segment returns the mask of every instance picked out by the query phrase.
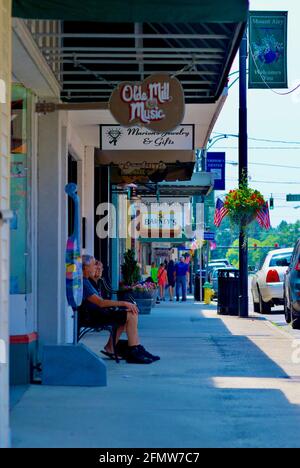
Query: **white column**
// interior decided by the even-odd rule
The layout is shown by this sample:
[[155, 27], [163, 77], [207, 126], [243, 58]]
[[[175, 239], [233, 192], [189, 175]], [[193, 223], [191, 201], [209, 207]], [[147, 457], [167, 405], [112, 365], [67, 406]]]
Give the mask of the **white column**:
[[[0, 81], [2, 90], [5, 93], [0, 93], [0, 210], [8, 210], [10, 205], [10, 193], [9, 189], [10, 173], [10, 109], [11, 95], [10, 85], [11, 77], [11, 0], [8, 0], [0, 2]], [[10, 445], [9, 422], [9, 387], [8, 356], [9, 342], [8, 305], [9, 283], [9, 227], [6, 223], [0, 226], [0, 448], [5, 448]]]
[[66, 298], [65, 287], [65, 257], [67, 217], [65, 208], [66, 196], [64, 189], [67, 182], [66, 164], [67, 158], [67, 133], [63, 121], [63, 113], [56, 112], [45, 115], [40, 115], [39, 120], [38, 181], [38, 331], [41, 343], [54, 344], [63, 343], [65, 339]]

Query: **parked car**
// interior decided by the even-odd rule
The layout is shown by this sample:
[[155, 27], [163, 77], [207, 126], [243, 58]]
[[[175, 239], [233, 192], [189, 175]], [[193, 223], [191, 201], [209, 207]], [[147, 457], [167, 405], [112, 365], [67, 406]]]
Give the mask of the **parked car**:
[[285, 249], [277, 249], [269, 252], [262, 263], [260, 268], [253, 276], [251, 285], [251, 289], [254, 307], [254, 312], [265, 313], [270, 313], [272, 305], [284, 305], [284, 290], [283, 286], [284, 276], [290, 263], [293, 251], [293, 248], [287, 248]]
[[212, 279], [212, 272], [217, 268], [226, 268], [227, 266], [227, 264], [223, 262], [217, 262], [213, 263], [209, 262], [208, 267], [208, 280], [211, 281]]
[[294, 329], [300, 329], [300, 238], [296, 244], [293, 252], [290, 264], [284, 278], [284, 308], [285, 316], [287, 323], [291, 323]]
[[217, 298], [218, 296], [218, 272], [221, 270], [234, 270], [236, 269], [230, 266], [231, 267], [227, 267], [215, 268], [211, 273], [211, 281], [214, 292], [214, 296], [212, 297]]
[[214, 265], [212, 264], [219, 263], [224, 263], [225, 265], [230, 267], [231, 266], [229, 261], [227, 260], [229, 259], [224, 258], [222, 259], [214, 259], [210, 260], [209, 264]]

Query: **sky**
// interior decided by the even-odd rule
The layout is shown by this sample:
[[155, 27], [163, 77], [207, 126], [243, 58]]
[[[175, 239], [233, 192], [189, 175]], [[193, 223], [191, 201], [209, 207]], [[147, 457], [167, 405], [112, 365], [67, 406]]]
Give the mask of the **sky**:
[[[261, 191], [266, 198], [274, 197], [274, 210], [270, 211], [272, 226], [276, 227], [281, 221], [294, 222], [300, 219], [300, 202], [286, 202], [286, 194], [300, 194], [300, 89], [290, 95], [282, 96], [276, 94], [270, 90], [256, 90], [248, 89], [248, 124], [249, 150], [248, 154], [250, 183], [252, 187]], [[288, 11], [288, 82], [289, 90], [300, 84], [300, 0], [250, 0], [250, 10], [281, 11]], [[238, 134], [238, 125], [239, 89], [238, 81], [229, 90], [229, 95], [215, 127], [213, 132]], [[238, 161], [238, 142], [237, 138], [222, 139], [213, 145], [210, 151], [226, 151], [226, 191], [236, 187], [238, 174], [238, 167], [229, 163]], [[292, 142], [287, 144], [255, 141], [250, 138]], [[238, 55], [232, 67], [232, 71], [238, 70]], [[280, 93], [289, 91], [286, 89], [276, 89], [275, 91]], [[236, 74], [229, 84], [234, 81]]]

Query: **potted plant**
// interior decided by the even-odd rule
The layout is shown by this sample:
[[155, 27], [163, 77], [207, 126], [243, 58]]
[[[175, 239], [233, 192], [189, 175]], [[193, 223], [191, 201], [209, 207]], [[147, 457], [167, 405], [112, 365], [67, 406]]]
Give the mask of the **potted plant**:
[[135, 259], [135, 254], [134, 250], [131, 249], [124, 253], [124, 262], [121, 267], [122, 276], [124, 284], [130, 287], [131, 286], [137, 283], [140, 279], [140, 269], [136, 260]]
[[120, 284], [119, 300], [128, 300], [133, 297], [138, 306], [140, 314], [149, 314], [151, 311], [153, 296], [156, 292], [156, 285], [150, 282], [140, 283], [140, 269], [136, 260], [135, 259], [135, 254], [133, 250], [128, 250], [124, 255], [124, 262], [121, 267], [122, 275], [122, 281]]

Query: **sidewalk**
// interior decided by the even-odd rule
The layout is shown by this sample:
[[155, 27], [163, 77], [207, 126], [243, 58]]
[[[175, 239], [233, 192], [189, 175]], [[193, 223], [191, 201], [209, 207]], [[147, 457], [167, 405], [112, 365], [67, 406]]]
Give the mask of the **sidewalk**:
[[[122, 361], [119, 365], [107, 359], [108, 373], [108, 386], [104, 388], [72, 388], [31, 386], [12, 412], [12, 435], [14, 447], [164, 447], [300, 447], [300, 364], [292, 364], [292, 337], [262, 318], [243, 319], [217, 316], [215, 306], [203, 306], [190, 300], [184, 304], [167, 302], [155, 307], [150, 316], [140, 316], [140, 333], [142, 343], [152, 352], [161, 356], [161, 361], [146, 366], [130, 365]], [[105, 334], [86, 336], [85, 343], [96, 352], [103, 346]]]

